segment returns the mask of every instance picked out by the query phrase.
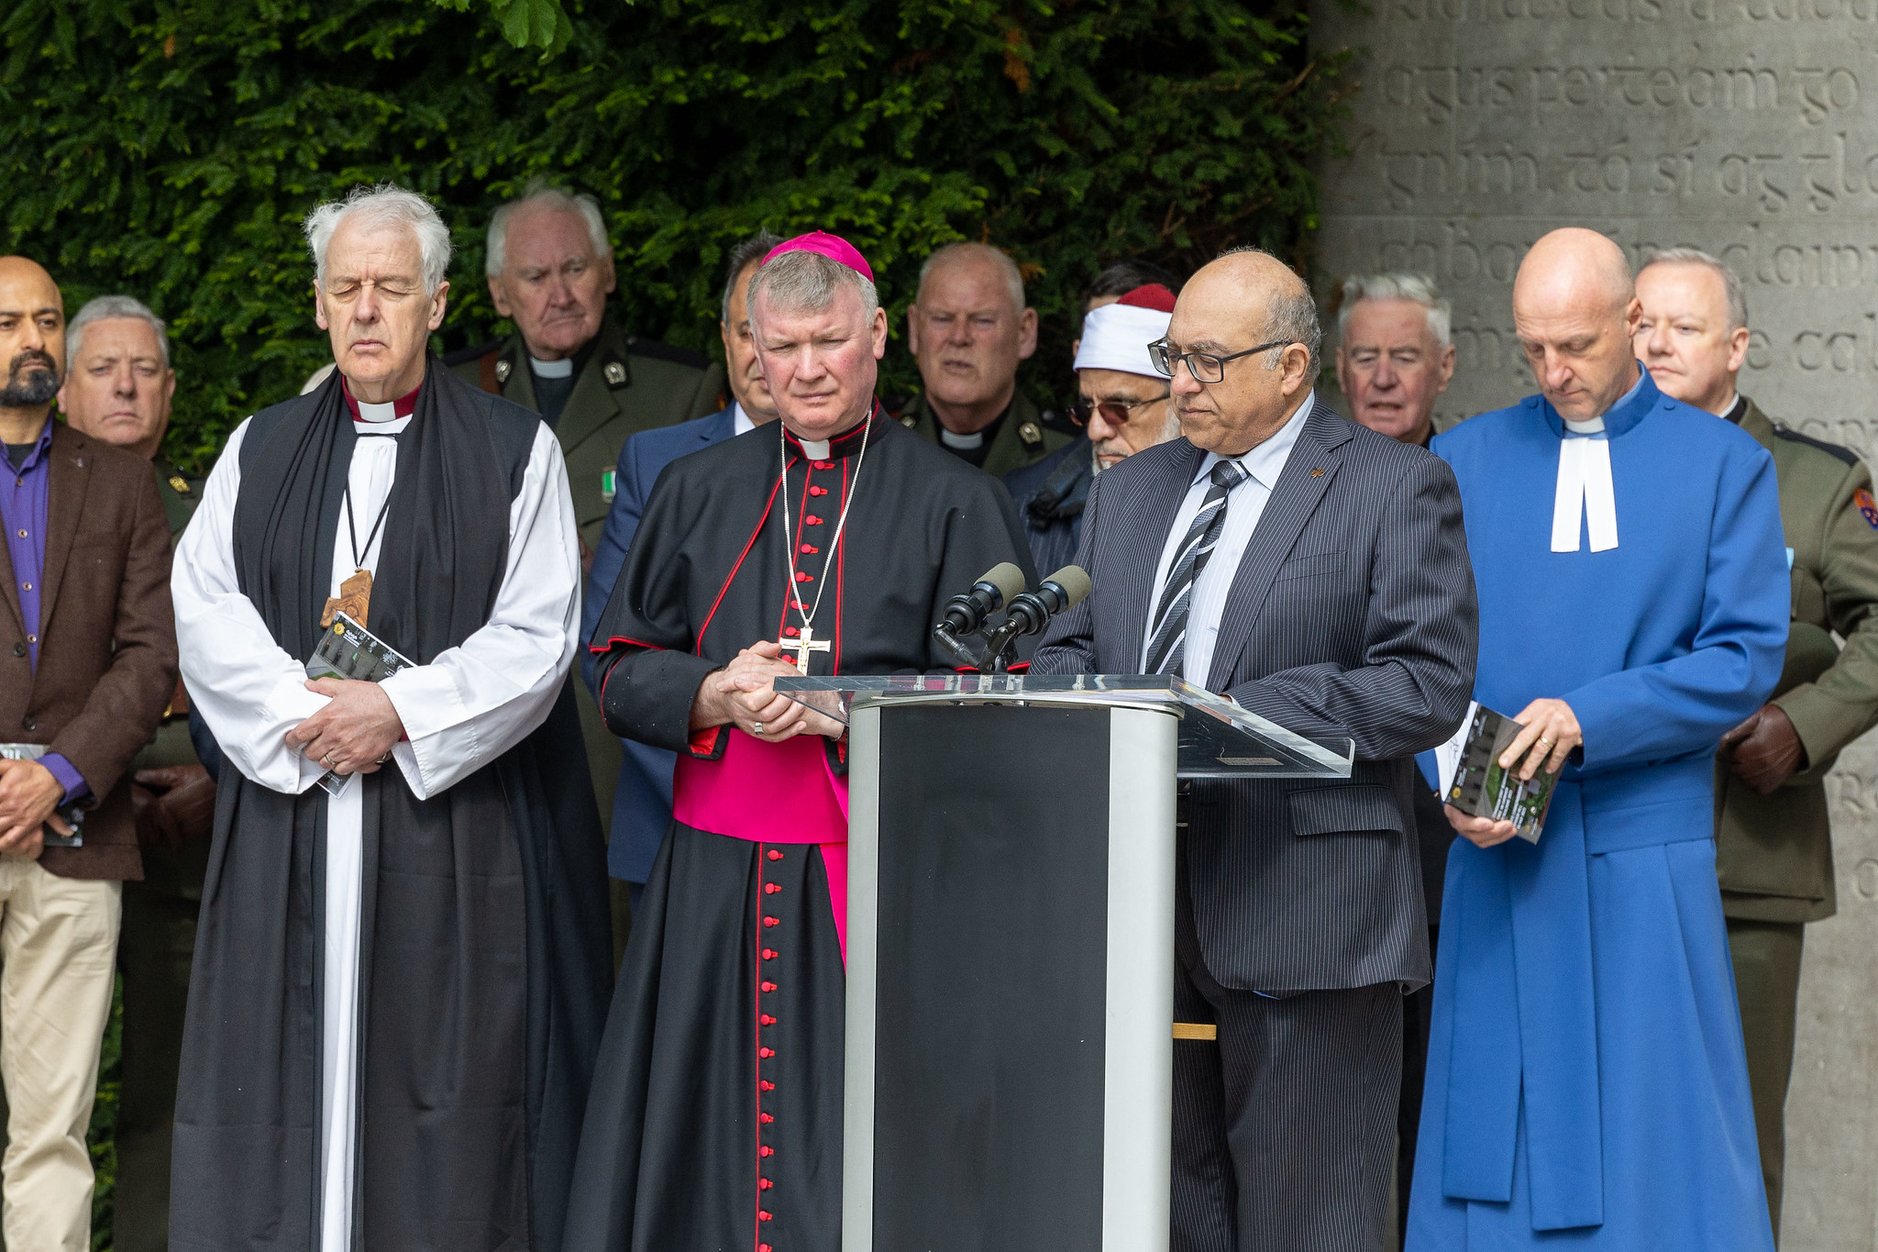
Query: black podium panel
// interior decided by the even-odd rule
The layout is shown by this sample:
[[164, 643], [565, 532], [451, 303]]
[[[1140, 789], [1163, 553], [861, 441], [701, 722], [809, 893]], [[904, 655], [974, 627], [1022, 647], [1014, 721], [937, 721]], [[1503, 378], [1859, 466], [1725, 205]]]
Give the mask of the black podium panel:
[[873, 1247], [944, 1252], [1019, 1249], [1077, 1252], [1102, 1248], [1104, 1143], [1103, 1091], [1106, 1035], [1110, 748], [1108, 720], [1075, 709], [1003, 706], [971, 708], [904, 706], [881, 717], [879, 765], [894, 789], [881, 797], [880, 844], [897, 850], [880, 865], [875, 1039]]

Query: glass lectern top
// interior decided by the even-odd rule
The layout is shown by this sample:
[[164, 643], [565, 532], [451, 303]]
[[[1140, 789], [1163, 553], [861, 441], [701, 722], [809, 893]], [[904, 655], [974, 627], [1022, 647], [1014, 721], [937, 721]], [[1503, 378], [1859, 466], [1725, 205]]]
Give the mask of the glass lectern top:
[[995, 673], [872, 675], [784, 677], [775, 680], [775, 691], [848, 724], [851, 707], [879, 702], [964, 704], [975, 703], [1018, 703], [1031, 706], [1072, 705], [1135, 706], [1163, 709], [1179, 717], [1177, 773], [1182, 777], [1349, 777], [1354, 745], [1348, 738], [1319, 743], [1246, 711], [1230, 700], [1170, 675], [1036, 675]]

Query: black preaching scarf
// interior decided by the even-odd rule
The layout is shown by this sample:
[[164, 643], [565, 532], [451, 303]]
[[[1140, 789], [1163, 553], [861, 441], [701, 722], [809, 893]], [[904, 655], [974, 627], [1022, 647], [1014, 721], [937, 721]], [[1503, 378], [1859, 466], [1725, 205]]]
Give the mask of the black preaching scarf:
[[[565, 685], [546, 723], [509, 753], [429, 801], [417, 801], [394, 766], [352, 782], [364, 788], [359, 1032], [360, 1090], [352, 1245], [356, 1248], [554, 1248], [610, 982], [603, 848], [570, 688]], [[325, 792], [285, 796], [224, 770], [195, 956], [175, 1131], [172, 1246], [207, 1249], [318, 1247]], [[432, 364], [398, 448], [387, 526], [374, 579], [370, 629], [421, 665], [486, 625], [506, 566], [508, 509], [523, 480], [539, 419]], [[310, 656], [332, 576], [332, 544], [356, 435], [335, 374], [318, 391], [258, 413], [245, 433], [233, 538], [238, 585], [291, 656]]]

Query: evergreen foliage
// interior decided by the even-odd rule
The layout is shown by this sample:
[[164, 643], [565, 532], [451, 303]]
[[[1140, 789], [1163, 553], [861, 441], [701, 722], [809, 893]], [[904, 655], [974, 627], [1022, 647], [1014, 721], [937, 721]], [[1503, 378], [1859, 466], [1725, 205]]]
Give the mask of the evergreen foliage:
[[[329, 356], [313, 321], [300, 218], [355, 183], [394, 180], [433, 196], [456, 235], [452, 307], [437, 346], [456, 349], [507, 329], [491, 310], [481, 273], [487, 211], [538, 176], [594, 192], [606, 210], [619, 261], [623, 317], [639, 333], [711, 351], [724, 250], [749, 231], [824, 228], [850, 235], [875, 264], [900, 343], [918, 260], [935, 245], [965, 237], [1002, 244], [1023, 264], [1047, 329], [1026, 384], [1041, 394], [1061, 390], [1084, 287], [1105, 263], [1133, 254], [1185, 271], [1230, 243], [1257, 242], [1299, 260], [1315, 220], [1315, 184], [1307, 166], [1338, 115], [1337, 66], [1306, 55], [1301, 11], [1222, 0], [836, 0], [814, 7], [731, 0], [10, 0], [0, 15], [0, 168], [11, 193], [0, 249], [35, 256], [61, 281], [69, 310], [107, 290], [137, 294], [170, 320], [180, 381], [170, 454], [204, 467], [231, 426], [255, 407], [289, 394]], [[910, 387], [912, 369], [899, 346], [888, 357], [891, 385]]]

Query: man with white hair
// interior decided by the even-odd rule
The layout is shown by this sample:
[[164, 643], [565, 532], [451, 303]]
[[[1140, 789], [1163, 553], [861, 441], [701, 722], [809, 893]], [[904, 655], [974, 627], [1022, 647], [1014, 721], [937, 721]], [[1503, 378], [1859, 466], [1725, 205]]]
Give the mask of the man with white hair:
[[1088, 443], [1074, 441], [1036, 464], [1006, 473], [1004, 483], [1017, 505], [1039, 572], [1054, 571], [1075, 558], [1083, 511], [1094, 476], [1138, 451], [1178, 437], [1179, 427], [1167, 379], [1154, 369], [1147, 346], [1165, 336], [1175, 303], [1174, 293], [1165, 285], [1154, 283], [1136, 287], [1090, 310], [1085, 317], [1074, 361], [1080, 396], [1069, 417], [1088, 432]]
[[994, 480], [911, 434], [883, 414], [873, 392], [888, 329], [867, 261], [847, 242], [817, 231], [772, 248], [750, 284], [750, 318], [769, 394], [781, 419], [676, 461], [659, 477], [594, 640], [602, 708], [617, 733], [676, 752], [671, 828], [654, 861], [627, 949], [587, 1111], [564, 1248], [592, 1252], [733, 1248], [832, 1249], [839, 1244], [846, 864], [846, 727], [775, 694], [776, 676], [891, 673], [953, 668], [930, 634], [945, 599], [1002, 561], [1030, 565], [1010, 500]]
[[1785, 666], [1771, 699], [1723, 737], [1717, 772], [1716, 863], [1745, 1041], [1756, 1131], [1773, 1226], [1779, 1233], [1785, 1152], [1784, 1108], [1793, 1062], [1805, 924], [1832, 916], [1836, 903], [1829, 807], [1824, 782], [1840, 751], [1878, 722], [1878, 516], [1868, 466], [1849, 448], [1813, 438], [1771, 418], [1736, 386], [1749, 346], [1748, 310], [1740, 279], [1716, 258], [1691, 247], [1655, 253], [1636, 277], [1642, 312], [1632, 341], [1637, 354], [1662, 392], [1740, 427], [1773, 455], [1788, 562], [1791, 608]]
[[1342, 284], [1338, 321], [1339, 343], [1334, 356], [1339, 385], [1350, 406], [1350, 416], [1360, 424], [1397, 440], [1426, 448], [1433, 435], [1434, 405], [1453, 377], [1456, 355], [1450, 339], [1451, 307], [1426, 277], [1408, 272], [1352, 276]]
[[1074, 439], [1072, 435], [1046, 428], [1035, 406], [1017, 387], [1018, 366], [1036, 352], [1037, 313], [1026, 305], [1022, 273], [1007, 252], [987, 244], [961, 241], [936, 250], [922, 264], [914, 303], [908, 309], [908, 342], [922, 379], [922, 393], [900, 418], [903, 424], [995, 477], [1037, 462]]
[[[425, 347], [446, 312], [449, 232], [423, 197], [386, 185], [319, 207], [307, 217], [317, 322], [329, 334], [337, 370], [313, 392], [259, 412], [233, 433], [180, 547], [173, 583], [185, 680], [226, 758], [192, 982], [176, 1122], [170, 1246], [194, 1249], [554, 1248], [608, 980], [604, 872], [567, 678], [576, 640], [579, 568], [572, 509], [554, 435], [529, 413], [437, 369]], [[334, 668], [357, 677], [308, 679], [307, 659], [333, 631], [347, 632]]]

